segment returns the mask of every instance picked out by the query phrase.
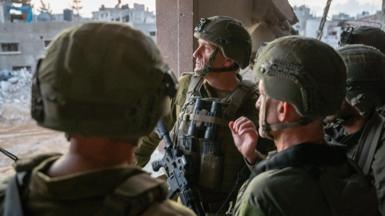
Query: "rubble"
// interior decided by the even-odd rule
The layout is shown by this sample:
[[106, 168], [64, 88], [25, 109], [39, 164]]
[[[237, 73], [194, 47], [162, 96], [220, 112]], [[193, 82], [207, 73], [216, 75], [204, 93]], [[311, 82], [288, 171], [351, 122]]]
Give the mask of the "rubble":
[[30, 106], [30, 96], [32, 77], [32, 73], [27, 70], [23, 69], [18, 71], [1, 71], [0, 74], [0, 123], [11, 123], [23, 121], [30, 120], [29, 110]]

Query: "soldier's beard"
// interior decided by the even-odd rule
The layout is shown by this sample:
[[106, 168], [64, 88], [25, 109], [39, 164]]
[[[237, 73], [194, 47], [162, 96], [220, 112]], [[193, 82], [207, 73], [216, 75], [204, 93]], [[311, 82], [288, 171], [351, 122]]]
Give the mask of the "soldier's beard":
[[360, 116], [359, 112], [352, 106], [346, 102], [345, 101], [340, 111], [335, 115], [336, 120], [341, 120], [342, 124], [342, 125], [349, 126], [353, 124]]

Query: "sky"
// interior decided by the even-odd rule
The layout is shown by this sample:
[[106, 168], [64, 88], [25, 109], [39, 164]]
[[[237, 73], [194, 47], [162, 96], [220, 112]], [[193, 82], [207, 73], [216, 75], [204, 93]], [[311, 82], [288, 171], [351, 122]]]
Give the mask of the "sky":
[[[336, 14], [340, 12], [343, 12], [353, 16], [364, 11], [368, 11], [371, 13], [381, 9], [382, 0], [333, 0], [330, 9], [329, 14]], [[97, 11], [103, 3], [106, 7], [112, 7], [116, 5], [118, 1], [116, 0], [81, 0], [82, 10], [80, 11], [81, 15], [87, 17], [91, 17], [91, 11]], [[298, 6], [305, 4], [311, 9], [311, 13], [318, 16], [322, 15], [326, 0], [289, 0], [290, 4], [293, 6], [297, 5]], [[64, 8], [70, 8], [72, 0], [42, 0], [49, 2], [52, 10], [56, 13], [61, 13]], [[121, 0], [122, 4], [129, 4], [132, 8], [133, 2], [144, 4], [148, 7], [150, 11], [155, 11], [155, 0]], [[32, 0], [32, 2], [35, 6], [35, 8], [38, 8], [40, 4], [40, 0]], [[233, 0], [236, 1], [243, 1], [241, 0]]]

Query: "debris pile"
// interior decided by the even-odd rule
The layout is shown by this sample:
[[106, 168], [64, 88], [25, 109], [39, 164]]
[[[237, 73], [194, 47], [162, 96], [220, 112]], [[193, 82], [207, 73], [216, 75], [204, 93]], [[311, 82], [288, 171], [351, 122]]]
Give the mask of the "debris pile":
[[12, 123], [22, 121], [30, 120], [29, 110], [30, 108], [30, 97], [32, 77], [32, 73], [27, 70], [23, 69], [18, 71], [0, 71], [0, 123]]

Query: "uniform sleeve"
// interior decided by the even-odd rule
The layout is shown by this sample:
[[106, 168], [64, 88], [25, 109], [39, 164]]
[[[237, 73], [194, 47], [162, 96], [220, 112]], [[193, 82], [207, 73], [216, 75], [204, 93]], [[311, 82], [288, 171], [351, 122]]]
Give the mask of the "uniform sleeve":
[[[183, 75], [178, 82], [178, 90], [176, 94], [175, 98], [172, 99], [170, 107], [170, 112], [167, 116], [163, 117], [163, 119], [166, 125], [168, 130], [171, 130], [175, 122], [180, 111], [180, 108], [184, 102], [191, 77], [191, 75]], [[138, 147], [135, 152], [136, 160], [138, 166], [143, 167], [148, 163], [152, 154], [160, 142], [160, 139], [154, 130], [148, 135], [143, 137], [139, 140]]]
[[381, 213], [381, 215], [385, 215], [385, 142], [384, 137], [379, 144], [378, 148], [375, 154], [373, 163], [372, 168], [373, 175], [374, 179], [374, 184], [376, 188], [377, 196], [379, 205], [379, 209]]
[[142, 167], [144, 167], [148, 162], [149, 161], [152, 154], [156, 147], [157, 147], [160, 140], [157, 134], [153, 131], [152, 133], [147, 136], [143, 137], [139, 140], [138, 147], [135, 152], [136, 161], [136, 165]]
[[[154, 130], [153, 132], [152, 132], [148, 135], [141, 138], [138, 143], [138, 147], [135, 152], [136, 162], [138, 166], [143, 167], [147, 164], [150, 159], [152, 154], [158, 145], [161, 140], [160, 139], [158, 135]], [[171, 129], [175, 121], [173, 117], [171, 112], [170, 114], [164, 117], [163, 118], [164, 121], [168, 130], [172, 130]]]

